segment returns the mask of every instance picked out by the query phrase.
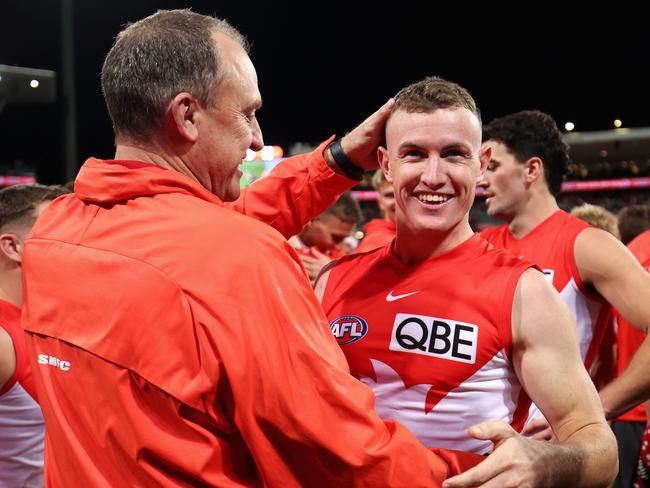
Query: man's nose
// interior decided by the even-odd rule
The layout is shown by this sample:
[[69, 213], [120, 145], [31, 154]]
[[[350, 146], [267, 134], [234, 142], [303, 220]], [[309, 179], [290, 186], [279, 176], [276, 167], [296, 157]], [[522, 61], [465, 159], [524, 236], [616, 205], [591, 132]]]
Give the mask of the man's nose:
[[426, 166], [422, 175], [421, 180], [430, 187], [434, 187], [444, 183], [444, 181], [441, 160], [437, 157], [433, 156], [426, 162]]
[[252, 133], [253, 135], [251, 144], [250, 149], [254, 151], [259, 151], [263, 149], [264, 143], [262, 131], [259, 125], [259, 123], [256, 118], [252, 125]]

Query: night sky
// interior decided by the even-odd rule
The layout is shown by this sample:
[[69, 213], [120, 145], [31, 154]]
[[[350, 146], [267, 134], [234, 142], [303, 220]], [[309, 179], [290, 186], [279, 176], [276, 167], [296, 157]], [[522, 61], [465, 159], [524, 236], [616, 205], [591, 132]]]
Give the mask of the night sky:
[[[627, 127], [650, 126], [650, 84], [645, 73], [650, 69], [650, 36], [643, 14], [630, 10], [588, 10], [570, 18], [566, 12], [548, 4], [522, 2], [508, 12], [476, 8], [468, 2], [447, 3], [394, 1], [382, 9], [373, 2], [294, 2], [94, 0], [74, 0], [79, 165], [90, 155], [109, 159], [113, 153], [111, 126], [100, 93], [99, 73], [103, 59], [124, 22], [137, 20], [161, 8], [191, 7], [195, 11], [227, 18], [253, 42], [252, 57], [258, 71], [264, 106], [259, 115], [266, 143], [287, 146], [295, 141], [318, 142], [334, 132], [345, 133], [404, 85], [433, 74], [458, 82], [472, 92], [482, 111], [484, 121], [518, 110], [536, 108], [550, 113], [560, 124], [571, 119], [579, 130], [610, 129], [613, 118], [621, 118]], [[60, 0], [2, 0], [0, 7], [0, 63], [60, 71]], [[47, 106], [7, 106], [0, 115], [0, 163], [7, 164], [19, 157], [36, 167], [41, 182], [63, 182], [62, 104]]]

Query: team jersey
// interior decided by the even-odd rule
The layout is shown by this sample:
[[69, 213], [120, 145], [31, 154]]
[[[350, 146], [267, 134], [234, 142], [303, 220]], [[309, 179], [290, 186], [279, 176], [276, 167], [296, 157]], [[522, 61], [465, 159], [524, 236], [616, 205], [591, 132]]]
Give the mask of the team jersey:
[[8, 333], [12, 340], [16, 358], [15, 372], [0, 390], [0, 487], [43, 487], [44, 422], [40, 407], [36, 401], [36, 395], [25, 345], [25, 335], [20, 323], [20, 308], [0, 299], [0, 326]]
[[332, 331], [347, 358], [352, 373], [373, 389], [376, 397], [375, 408], [381, 417], [395, 419], [407, 425], [424, 444], [485, 454], [491, 450], [491, 442], [472, 439], [467, 433], [468, 427], [483, 421], [506, 421], [518, 430], [522, 427], [530, 403], [515, 374], [511, 360], [512, 335], [511, 318], [514, 292], [521, 275], [532, 264], [493, 247], [476, 234], [454, 249], [414, 266], [406, 266], [393, 254], [392, 243], [371, 252], [349, 256], [339, 261], [331, 270], [322, 301]]
[[[617, 344], [618, 348], [617, 361], [617, 374], [620, 375], [626, 369], [634, 354], [646, 337], [646, 334], [637, 329], [616, 312], [615, 316], [617, 323]], [[644, 267], [648, 271], [650, 271], [650, 231], [646, 231], [638, 236], [627, 245], [630, 250]], [[647, 422], [645, 404], [640, 404], [622, 415], [617, 420], [621, 421], [640, 422]]]
[[610, 316], [611, 306], [594, 290], [589, 290], [580, 277], [575, 260], [574, 249], [576, 237], [590, 225], [562, 210], [558, 210], [538, 225], [521, 239], [517, 239], [509, 232], [507, 224], [483, 230], [480, 235], [494, 245], [506, 249], [517, 256], [530, 260], [542, 269], [548, 280], [558, 291], [576, 320], [580, 344], [580, 352], [585, 365], [588, 369], [597, 353]]
[[384, 219], [373, 219], [364, 226], [365, 236], [355, 251], [355, 253], [360, 253], [370, 251], [382, 247], [394, 239], [396, 232], [396, 226], [394, 222]]

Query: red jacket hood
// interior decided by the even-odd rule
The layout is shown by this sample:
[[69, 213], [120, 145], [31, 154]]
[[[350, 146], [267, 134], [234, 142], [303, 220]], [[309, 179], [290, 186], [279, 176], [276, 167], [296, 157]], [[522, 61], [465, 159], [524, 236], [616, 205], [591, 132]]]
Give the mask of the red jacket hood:
[[137, 196], [142, 196], [166, 193], [183, 193], [195, 196], [202, 199], [222, 205], [222, 200], [188, 177], [175, 171], [165, 169], [152, 164], [136, 161], [102, 160], [90, 157], [81, 168], [74, 184], [74, 190], [77, 197], [83, 201], [90, 203], [102, 203], [127, 200]]

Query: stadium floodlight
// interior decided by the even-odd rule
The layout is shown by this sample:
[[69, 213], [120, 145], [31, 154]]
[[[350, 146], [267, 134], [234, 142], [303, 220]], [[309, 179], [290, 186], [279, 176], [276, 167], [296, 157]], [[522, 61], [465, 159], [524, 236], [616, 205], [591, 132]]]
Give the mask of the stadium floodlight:
[[34, 104], [51, 103], [56, 100], [56, 71], [4, 65], [0, 65], [0, 107], [7, 103], [24, 104]]

